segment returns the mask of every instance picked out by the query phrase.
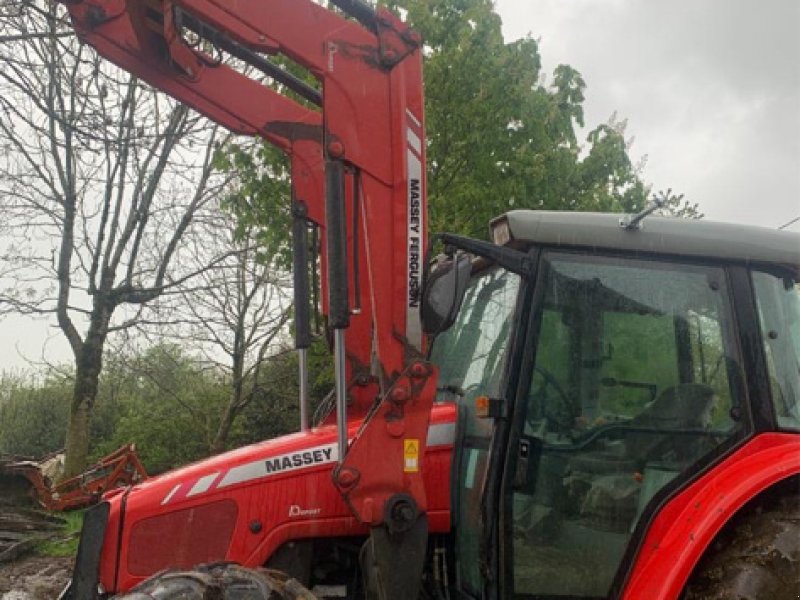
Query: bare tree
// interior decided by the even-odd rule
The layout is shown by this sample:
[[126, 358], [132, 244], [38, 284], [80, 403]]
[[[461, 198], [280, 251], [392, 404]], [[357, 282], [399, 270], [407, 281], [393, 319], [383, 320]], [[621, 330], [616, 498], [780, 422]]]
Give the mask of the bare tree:
[[[172, 341], [180, 340], [203, 355], [201, 359], [229, 382], [230, 394], [210, 443], [210, 453], [218, 453], [225, 449], [231, 428], [236, 418], [258, 393], [270, 360], [281, 356], [289, 349], [288, 324], [291, 314], [291, 278], [287, 272], [258, 252], [256, 236], [252, 230], [238, 231], [234, 217], [221, 213], [211, 222], [203, 223], [202, 234], [192, 239], [196, 246], [190, 257], [196, 271], [202, 271], [189, 286], [183, 286], [178, 294], [166, 294], [150, 307], [148, 318], [140, 322], [138, 329], [150, 337], [166, 337]], [[225, 256], [210, 269], [203, 269], [210, 256]]]
[[10, 232], [0, 240], [0, 311], [52, 317], [68, 341], [75, 359], [75, 384], [66, 439], [66, 477], [82, 471], [88, 452], [88, 424], [96, 395], [106, 341], [113, 332], [133, 326], [145, 304], [191, 279], [210, 265], [186, 265], [180, 258], [197, 220], [214, 207], [215, 196], [226, 181], [213, 170], [213, 154], [220, 135], [209, 123], [98, 58], [94, 51], [75, 38], [56, 3], [38, 0], [0, 5], [0, 108], [0, 208]]

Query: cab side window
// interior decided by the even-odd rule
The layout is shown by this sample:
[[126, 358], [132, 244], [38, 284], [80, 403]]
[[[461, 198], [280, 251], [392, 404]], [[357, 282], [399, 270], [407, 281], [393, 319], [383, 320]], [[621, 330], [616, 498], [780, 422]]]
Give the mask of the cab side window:
[[800, 285], [792, 277], [781, 277], [763, 272], [754, 272], [752, 276], [757, 302], [763, 342], [770, 382], [770, 388], [773, 406], [778, 424], [781, 428], [800, 429]]

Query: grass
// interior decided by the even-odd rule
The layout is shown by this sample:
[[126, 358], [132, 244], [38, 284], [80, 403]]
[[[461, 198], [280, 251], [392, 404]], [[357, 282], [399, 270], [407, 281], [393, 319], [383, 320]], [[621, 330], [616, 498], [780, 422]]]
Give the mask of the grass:
[[67, 557], [74, 556], [77, 552], [80, 534], [84, 517], [84, 511], [79, 510], [65, 513], [57, 513], [58, 517], [64, 520], [64, 524], [61, 530], [52, 538], [39, 542], [36, 547], [36, 553], [41, 556], [54, 557]]

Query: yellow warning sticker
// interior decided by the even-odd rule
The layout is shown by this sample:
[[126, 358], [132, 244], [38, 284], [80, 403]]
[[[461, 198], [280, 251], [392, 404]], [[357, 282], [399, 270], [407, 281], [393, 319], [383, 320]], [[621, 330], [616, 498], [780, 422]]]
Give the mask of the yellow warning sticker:
[[418, 439], [404, 439], [404, 472], [410, 473], [419, 472], [419, 449], [420, 445]]

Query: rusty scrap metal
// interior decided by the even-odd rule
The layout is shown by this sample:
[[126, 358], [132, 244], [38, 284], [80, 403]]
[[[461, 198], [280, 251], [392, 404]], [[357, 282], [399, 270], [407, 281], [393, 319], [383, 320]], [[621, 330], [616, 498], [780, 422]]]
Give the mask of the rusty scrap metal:
[[128, 486], [147, 478], [147, 473], [138, 456], [134, 444], [127, 444], [101, 459], [78, 476], [56, 483], [61, 454], [52, 454], [40, 460], [21, 457], [0, 457], [0, 475], [27, 479], [34, 498], [44, 509], [51, 511], [66, 511], [86, 507], [99, 501], [105, 491], [118, 487]]

